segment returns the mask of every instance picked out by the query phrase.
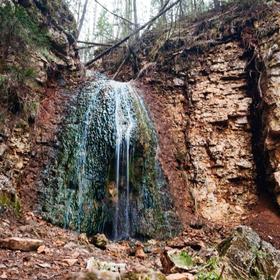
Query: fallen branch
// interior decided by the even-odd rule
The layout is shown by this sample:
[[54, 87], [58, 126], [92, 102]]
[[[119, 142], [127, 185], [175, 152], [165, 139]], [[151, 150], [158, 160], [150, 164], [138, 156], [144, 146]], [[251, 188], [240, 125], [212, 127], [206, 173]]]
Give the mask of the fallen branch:
[[91, 60], [86, 63], [85, 64], [86, 67], [89, 68], [93, 65], [93, 63], [109, 53], [114, 49], [119, 46], [125, 42], [131, 37], [135, 35], [148, 26], [157, 19], [164, 14], [169, 10], [179, 3], [182, 0], [178, 0], [172, 4], [165, 9], [160, 12], [154, 17], [149, 21], [140, 27], [135, 30], [135, 31], [128, 35], [124, 38], [111, 47], [101, 53]]
[[77, 43], [86, 44], [86, 45], [99, 46], [103, 46], [107, 47], [106, 46], [110, 47], [114, 45], [113, 44], [107, 43], [98, 43], [94, 42], [80, 41], [78, 39]]
[[126, 62], [130, 55], [130, 53], [128, 53], [125, 57], [115, 73], [113, 77], [113, 79], [114, 81], [120, 72], [122, 68]]

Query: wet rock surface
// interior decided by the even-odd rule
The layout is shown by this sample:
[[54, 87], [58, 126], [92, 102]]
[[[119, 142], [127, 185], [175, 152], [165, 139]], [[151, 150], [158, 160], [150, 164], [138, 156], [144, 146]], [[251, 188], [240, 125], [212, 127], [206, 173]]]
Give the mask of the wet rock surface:
[[[156, 237], [160, 234], [163, 238], [174, 234], [179, 231], [180, 225], [175, 212], [172, 208], [172, 202], [168, 194], [168, 187], [156, 158], [157, 146], [156, 135], [145, 108], [137, 94], [130, 85], [110, 81], [98, 76], [96, 82], [92, 82], [82, 89], [76, 100], [72, 104], [72, 111], [65, 120], [64, 126], [60, 134], [57, 155], [45, 175], [41, 186], [42, 196], [42, 212], [44, 217], [57, 224], [92, 234], [99, 232], [105, 232], [115, 239], [124, 238], [131, 236]], [[120, 143], [126, 143], [122, 149], [116, 144], [120, 133], [122, 133]], [[132, 125], [131, 135], [119, 130], [123, 128], [127, 129]], [[116, 121], [120, 118], [121, 124]], [[129, 141], [125, 142], [128, 136]]]

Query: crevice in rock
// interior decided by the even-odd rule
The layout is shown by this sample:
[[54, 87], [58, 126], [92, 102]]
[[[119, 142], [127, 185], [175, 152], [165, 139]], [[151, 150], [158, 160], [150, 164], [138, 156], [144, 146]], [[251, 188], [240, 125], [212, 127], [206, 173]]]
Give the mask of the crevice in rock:
[[255, 163], [256, 167], [256, 184], [259, 198], [265, 198], [268, 194], [270, 189], [269, 175], [270, 177], [269, 167], [270, 165], [268, 155], [265, 148], [264, 142], [265, 136], [264, 138], [265, 125], [263, 115], [265, 105], [262, 98], [262, 94], [260, 84], [261, 77], [264, 70], [264, 64], [256, 55], [255, 49], [250, 48], [245, 51], [244, 55], [248, 60], [245, 71], [247, 76], [247, 93], [252, 99], [250, 119], [252, 132], [252, 150]]

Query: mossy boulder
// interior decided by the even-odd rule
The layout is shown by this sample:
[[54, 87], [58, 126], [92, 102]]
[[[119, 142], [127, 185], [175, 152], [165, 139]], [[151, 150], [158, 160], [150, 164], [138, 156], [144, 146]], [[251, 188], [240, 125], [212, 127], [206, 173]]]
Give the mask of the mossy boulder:
[[244, 226], [239, 226], [228, 239], [224, 240], [219, 246], [219, 250], [222, 261], [226, 263], [225, 270], [225, 274], [229, 276], [229, 279], [255, 279], [261, 280], [276, 279], [278, 274], [279, 277], [280, 259], [280, 251], [276, 250], [272, 245], [262, 240], [250, 227]]

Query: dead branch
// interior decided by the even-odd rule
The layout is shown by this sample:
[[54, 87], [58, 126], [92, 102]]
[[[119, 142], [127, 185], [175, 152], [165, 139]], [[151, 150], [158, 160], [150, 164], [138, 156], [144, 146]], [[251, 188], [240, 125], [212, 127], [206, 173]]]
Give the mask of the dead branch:
[[154, 17], [143, 25], [135, 30], [135, 31], [128, 35], [124, 38], [118, 42], [113, 46], [107, 49], [101, 53], [91, 60], [84, 64], [88, 68], [92, 67], [93, 63], [109, 53], [114, 49], [119, 46], [125, 42], [131, 37], [135, 35], [148, 26], [157, 19], [164, 14], [169, 10], [179, 3], [182, 0], [177, 0], [177, 1], [170, 5], [160, 12]]
[[97, 0], [95, 0], [96, 3], [109, 13], [116, 17], [117, 17], [124, 21], [130, 25], [135, 25], [134, 23], [127, 19], [117, 14], [116, 14], [113, 12], [109, 10], [104, 6]]
[[130, 53], [128, 53], [125, 57], [115, 73], [113, 77], [113, 79], [117, 79], [116, 78], [120, 72], [122, 68], [126, 62], [130, 55]]
[[110, 47], [113, 46], [113, 42], [112, 44], [108, 43], [100, 43], [94, 42], [80, 41], [78, 39], [77, 43], [85, 44], [88, 45], [99, 46], [103, 46], [107, 47], [106, 46]]

